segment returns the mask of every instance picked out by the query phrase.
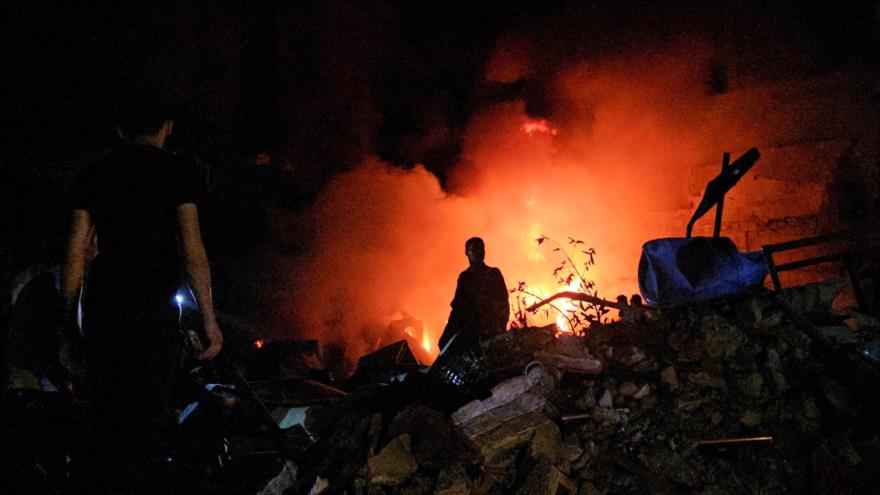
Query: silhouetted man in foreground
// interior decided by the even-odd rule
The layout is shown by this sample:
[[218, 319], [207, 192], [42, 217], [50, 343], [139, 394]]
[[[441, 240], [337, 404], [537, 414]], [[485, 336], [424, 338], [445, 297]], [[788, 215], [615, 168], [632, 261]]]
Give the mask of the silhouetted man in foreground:
[[459, 274], [455, 295], [451, 305], [452, 309], [445, 329], [439, 341], [441, 353], [453, 338], [463, 344], [473, 344], [504, 331], [509, 317], [508, 293], [502, 274], [498, 268], [488, 266], [484, 263], [485, 247], [483, 240], [477, 236], [467, 240], [465, 244], [465, 253], [469, 262], [469, 268]]
[[151, 490], [147, 482], [156, 482], [150, 468], [158, 459], [166, 414], [171, 401], [174, 373], [180, 345], [175, 297], [183, 272], [201, 311], [209, 346], [198, 357], [211, 360], [221, 349], [222, 336], [214, 315], [208, 262], [200, 233], [197, 205], [200, 189], [195, 170], [163, 150], [174, 123], [155, 101], [142, 101], [122, 117], [120, 129], [128, 144], [85, 168], [75, 184], [72, 223], [62, 275], [62, 293], [69, 337], [75, 336], [76, 307], [84, 284], [85, 257], [93, 230], [97, 230], [99, 254], [89, 268], [88, 287], [83, 303], [82, 327], [86, 345], [86, 373], [94, 408], [92, 419], [94, 451], [87, 458], [98, 467], [90, 475], [105, 479], [96, 492], [129, 493]]

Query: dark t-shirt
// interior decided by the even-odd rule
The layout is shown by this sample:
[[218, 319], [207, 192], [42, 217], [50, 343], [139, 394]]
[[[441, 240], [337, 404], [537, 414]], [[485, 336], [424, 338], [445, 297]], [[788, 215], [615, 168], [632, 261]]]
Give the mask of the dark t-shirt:
[[196, 168], [155, 147], [132, 145], [106, 155], [82, 170], [75, 186], [73, 208], [88, 210], [97, 232], [99, 253], [90, 267], [85, 305], [92, 308], [148, 303], [161, 303], [170, 301], [181, 280], [181, 273], [178, 250], [176, 209], [180, 204], [198, 202], [200, 189]]
[[446, 327], [439, 343], [441, 349], [455, 333], [464, 332], [473, 337], [478, 334], [487, 337], [504, 330], [509, 316], [508, 292], [502, 275], [499, 268], [484, 266], [470, 267], [459, 274], [455, 294], [451, 304], [452, 310]]

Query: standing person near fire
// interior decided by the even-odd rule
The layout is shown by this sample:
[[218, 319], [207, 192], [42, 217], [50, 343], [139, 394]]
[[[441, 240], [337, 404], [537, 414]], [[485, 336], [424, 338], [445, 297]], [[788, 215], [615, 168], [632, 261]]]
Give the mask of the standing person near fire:
[[509, 314], [508, 292], [501, 272], [498, 268], [487, 266], [484, 261], [485, 255], [485, 244], [480, 237], [472, 237], [465, 242], [465, 252], [470, 266], [459, 275], [454, 297], [451, 303], [452, 309], [446, 326], [439, 342], [441, 353], [452, 339], [461, 340], [463, 344], [472, 344], [504, 331], [508, 322]]
[[76, 338], [77, 307], [84, 284], [84, 263], [93, 229], [97, 232], [100, 253], [89, 268], [88, 290], [82, 301], [82, 331], [86, 347], [86, 379], [93, 403], [90, 462], [94, 463], [94, 472], [85, 475], [103, 478], [97, 489], [118, 493], [133, 493], [147, 488], [159, 455], [171, 400], [176, 361], [179, 353], [178, 312], [173, 300], [181, 281], [181, 267], [202, 313], [208, 345], [198, 357], [210, 360], [220, 351], [223, 339], [213, 309], [209, 265], [200, 232], [197, 203], [200, 191], [196, 171], [165, 151], [166, 140], [173, 130], [169, 112], [150, 99], [142, 99], [121, 115], [119, 129], [127, 144], [83, 169], [75, 184], [72, 222], [62, 274], [62, 290], [67, 338]]

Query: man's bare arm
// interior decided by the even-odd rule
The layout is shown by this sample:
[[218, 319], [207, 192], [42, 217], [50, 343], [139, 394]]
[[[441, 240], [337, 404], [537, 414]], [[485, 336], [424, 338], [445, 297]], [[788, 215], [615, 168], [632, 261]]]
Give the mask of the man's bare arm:
[[210, 270], [208, 259], [201, 237], [197, 206], [193, 203], [186, 203], [177, 207], [177, 218], [182, 249], [184, 257], [184, 267], [188, 281], [197, 301], [204, 322], [206, 335], [209, 341], [209, 346], [199, 355], [199, 359], [211, 359], [219, 352], [222, 345], [223, 337], [217, 323], [212, 301]]
[[71, 225], [62, 272], [62, 279], [61, 283], [65, 323], [71, 323], [76, 312], [75, 310], [78, 303], [84, 277], [86, 255], [91, 238], [93, 225], [89, 213], [84, 210], [73, 210]]

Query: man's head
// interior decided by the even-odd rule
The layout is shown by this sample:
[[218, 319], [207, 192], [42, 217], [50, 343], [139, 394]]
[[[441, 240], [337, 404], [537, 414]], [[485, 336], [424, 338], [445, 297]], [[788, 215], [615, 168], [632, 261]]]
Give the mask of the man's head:
[[477, 266], [483, 264], [485, 256], [485, 245], [483, 240], [478, 237], [472, 237], [465, 242], [465, 253], [471, 266]]
[[120, 134], [126, 140], [150, 144], [159, 148], [164, 148], [166, 140], [171, 133], [173, 128], [172, 112], [170, 106], [159, 102], [154, 99], [146, 97], [133, 98], [127, 103], [120, 106], [117, 121]]

